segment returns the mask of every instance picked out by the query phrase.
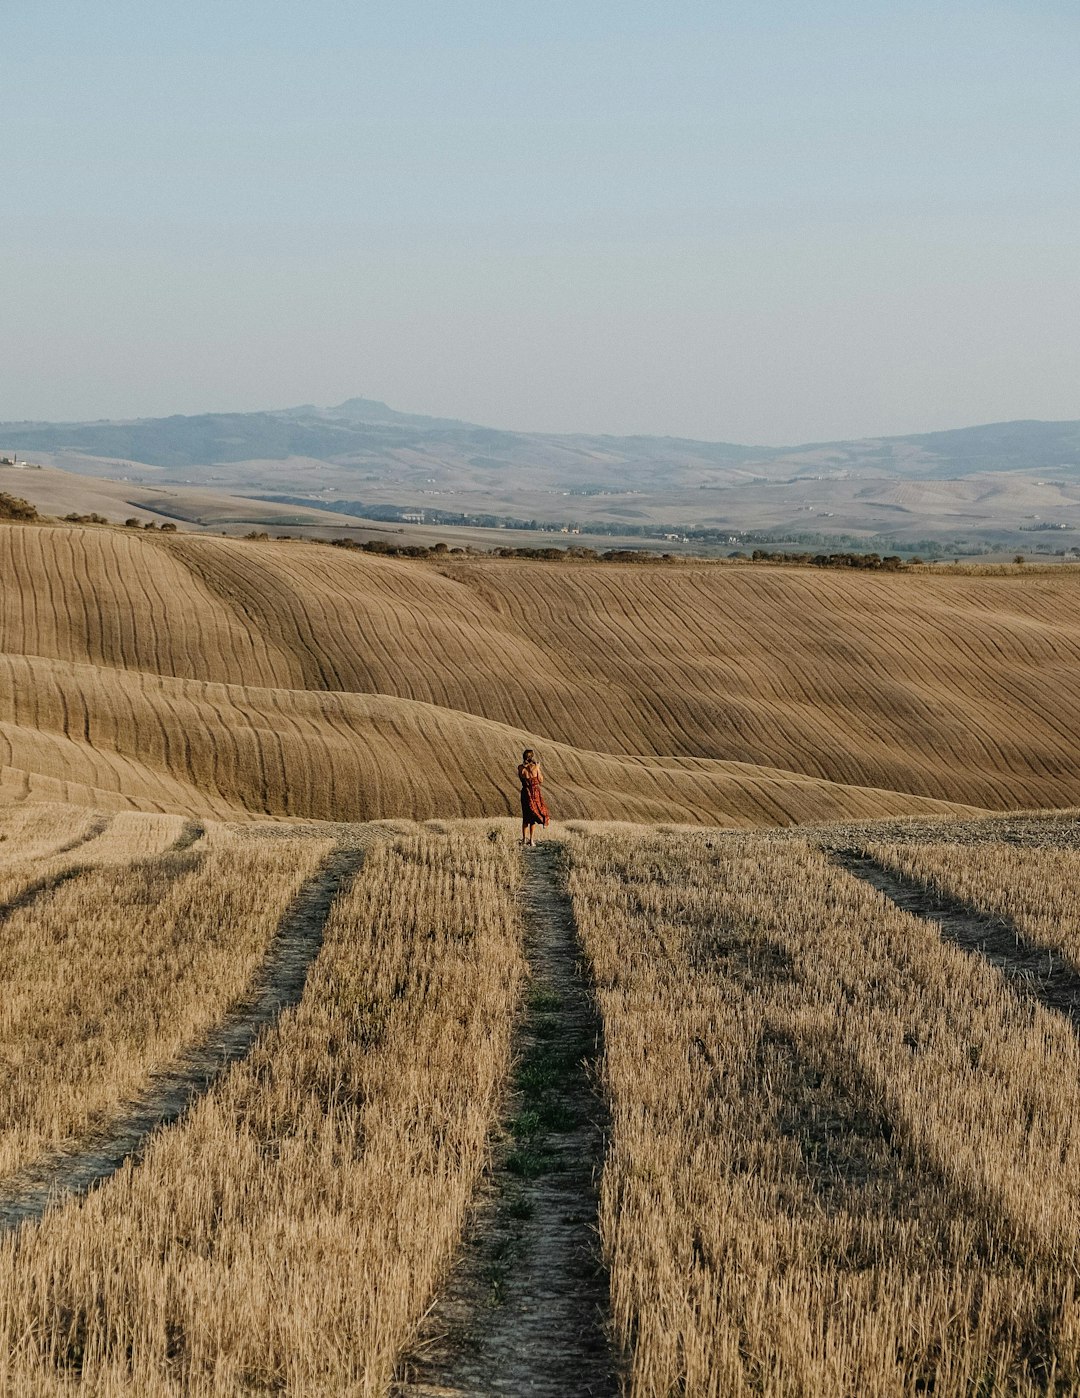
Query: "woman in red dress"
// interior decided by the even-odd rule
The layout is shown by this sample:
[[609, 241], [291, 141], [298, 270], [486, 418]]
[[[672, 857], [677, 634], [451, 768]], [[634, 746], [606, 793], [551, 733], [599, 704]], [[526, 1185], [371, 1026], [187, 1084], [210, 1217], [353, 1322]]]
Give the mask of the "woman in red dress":
[[536, 825], [546, 827], [551, 819], [542, 793], [543, 777], [541, 768], [532, 749], [525, 749], [517, 771], [521, 784], [522, 844], [535, 845], [534, 832]]

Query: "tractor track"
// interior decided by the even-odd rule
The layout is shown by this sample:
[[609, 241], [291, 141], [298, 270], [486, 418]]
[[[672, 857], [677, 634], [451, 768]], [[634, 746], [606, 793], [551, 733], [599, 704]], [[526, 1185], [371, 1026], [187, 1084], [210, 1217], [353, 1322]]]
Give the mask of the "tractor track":
[[918, 880], [895, 874], [859, 849], [832, 850], [830, 857], [835, 864], [872, 886], [902, 910], [938, 925], [942, 936], [971, 955], [977, 956], [1000, 970], [1014, 992], [1068, 1018], [1076, 1030], [1080, 1033], [1080, 975], [1061, 955], [1030, 945], [1007, 918], [978, 911]]
[[[247, 1055], [261, 1032], [301, 998], [309, 968], [321, 946], [324, 928], [333, 900], [356, 876], [364, 858], [361, 847], [340, 843], [314, 875], [305, 882], [281, 920], [261, 969], [247, 997], [198, 1043], [190, 1047], [172, 1065], [152, 1074], [148, 1090], [71, 1149], [52, 1154], [21, 1172], [0, 1194], [0, 1233], [41, 1217], [53, 1202], [84, 1194], [116, 1172], [128, 1158], [139, 1158], [152, 1132], [178, 1122], [224, 1071]], [[164, 857], [188, 864], [198, 855], [189, 849], [200, 832], [186, 845], [172, 848]]]
[[523, 905], [530, 976], [526, 1011], [517, 1035], [515, 1071], [489, 1171], [455, 1266], [424, 1321], [419, 1339], [400, 1367], [394, 1398], [568, 1398], [611, 1398], [618, 1390], [606, 1329], [609, 1287], [598, 1253], [596, 1184], [603, 1160], [605, 1136], [603, 1104], [593, 1085], [593, 1065], [600, 1054], [600, 1024], [587, 983], [569, 899], [561, 884], [558, 845], [546, 843], [524, 853], [526, 868]]

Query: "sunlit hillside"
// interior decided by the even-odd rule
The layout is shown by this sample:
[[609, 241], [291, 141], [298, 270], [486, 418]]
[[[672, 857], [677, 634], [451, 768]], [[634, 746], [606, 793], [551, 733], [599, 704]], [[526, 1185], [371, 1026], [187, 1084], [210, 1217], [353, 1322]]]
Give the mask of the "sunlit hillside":
[[874, 575], [760, 566], [561, 564], [448, 558], [441, 564], [384, 559], [302, 542], [264, 543], [97, 528], [0, 526], [0, 758], [4, 793], [189, 814], [263, 814], [356, 819], [504, 814], [515, 806], [514, 762], [526, 740], [541, 750], [557, 816], [728, 824], [767, 824], [955, 809], [1075, 806], [1080, 785], [1078, 666], [1080, 580], [1067, 571], [1055, 576]]

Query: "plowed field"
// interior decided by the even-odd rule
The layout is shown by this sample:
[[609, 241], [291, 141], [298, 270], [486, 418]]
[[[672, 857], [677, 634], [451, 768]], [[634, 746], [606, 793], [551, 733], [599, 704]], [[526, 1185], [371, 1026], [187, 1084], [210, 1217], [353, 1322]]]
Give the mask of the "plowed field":
[[541, 750], [556, 816], [740, 825], [1073, 804], [1080, 785], [1080, 757], [1073, 736], [1080, 726], [1080, 579], [1067, 572], [1053, 577], [876, 576], [756, 566], [553, 564], [447, 558], [442, 564], [381, 559], [301, 542], [265, 543], [92, 528], [0, 525], [0, 792], [116, 808], [236, 817], [262, 814], [339, 819], [504, 814], [514, 808], [513, 762], [526, 741]]

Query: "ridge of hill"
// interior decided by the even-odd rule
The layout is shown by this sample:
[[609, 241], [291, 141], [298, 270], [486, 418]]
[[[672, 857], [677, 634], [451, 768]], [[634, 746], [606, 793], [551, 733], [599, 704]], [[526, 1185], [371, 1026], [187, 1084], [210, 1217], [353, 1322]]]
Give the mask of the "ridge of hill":
[[507, 814], [515, 808], [513, 764], [526, 743], [545, 755], [557, 816], [751, 825], [1078, 804], [1080, 577], [1070, 570], [1055, 576], [850, 575], [763, 567], [678, 566], [667, 569], [476, 560], [432, 564], [380, 558], [297, 542], [266, 543], [79, 527], [0, 525], [0, 788], [7, 793], [188, 813], [363, 819]]
[[814, 476], [822, 468], [925, 479], [960, 478], [976, 473], [1062, 469], [1080, 474], [1080, 421], [1021, 420], [924, 433], [779, 446], [748, 445], [669, 437], [578, 433], [556, 434], [495, 429], [459, 420], [399, 412], [376, 400], [354, 397], [331, 409], [307, 405], [275, 411], [184, 415], [128, 420], [63, 423], [0, 422], [0, 448], [35, 453], [68, 451], [101, 460], [136, 463], [169, 471], [212, 464], [307, 459], [347, 463], [352, 457], [366, 464], [381, 453], [420, 452], [425, 459], [446, 465], [473, 464], [479, 454], [505, 467], [542, 464], [554, 471], [553, 481], [570, 487], [626, 483], [628, 468], [635, 483], [655, 485], [658, 474], [671, 488], [696, 485], [702, 469], [735, 468], [734, 479]]

